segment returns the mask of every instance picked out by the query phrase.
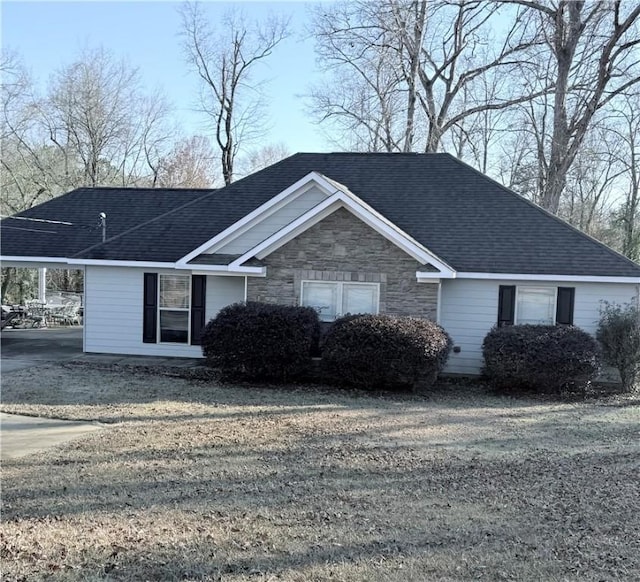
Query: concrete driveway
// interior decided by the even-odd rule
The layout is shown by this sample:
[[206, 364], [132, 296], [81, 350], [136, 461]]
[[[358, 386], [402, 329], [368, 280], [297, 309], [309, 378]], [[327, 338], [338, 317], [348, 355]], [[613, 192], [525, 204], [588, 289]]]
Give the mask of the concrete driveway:
[[0, 413], [0, 459], [5, 460], [20, 457], [50, 448], [102, 428], [100, 425], [89, 423], [58, 420]]
[[[1, 359], [0, 373], [3, 377], [15, 371], [52, 362], [59, 362], [76, 358], [82, 355], [82, 327], [69, 328], [3, 329], [0, 335]], [[75, 422], [0, 413], [0, 459], [4, 460], [19, 457], [52, 447], [101, 428], [98, 424]]]
[[0, 335], [1, 359], [1, 371], [3, 375], [15, 371], [52, 362], [60, 362], [82, 356], [82, 339], [83, 331], [82, 327], [64, 328], [10, 329], [4, 329]]

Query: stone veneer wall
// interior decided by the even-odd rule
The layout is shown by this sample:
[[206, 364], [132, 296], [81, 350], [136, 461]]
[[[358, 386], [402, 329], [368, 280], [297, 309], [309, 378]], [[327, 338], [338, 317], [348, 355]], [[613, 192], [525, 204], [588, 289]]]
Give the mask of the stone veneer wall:
[[329, 216], [267, 256], [263, 261], [267, 268], [266, 278], [248, 277], [247, 300], [286, 304], [300, 304], [301, 283], [304, 280], [376, 282], [380, 284], [380, 313], [415, 316], [435, 320], [437, 311], [437, 284], [416, 282], [416, 271], [421, 264], [360, 220], [344, 208], [340, 208]]

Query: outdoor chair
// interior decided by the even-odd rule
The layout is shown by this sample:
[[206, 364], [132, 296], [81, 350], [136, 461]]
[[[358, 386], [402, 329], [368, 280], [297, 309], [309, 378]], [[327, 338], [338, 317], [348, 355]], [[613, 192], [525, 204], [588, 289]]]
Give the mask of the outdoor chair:
[[37, 300], [29, 300], [25, 301], [26, 315], [24, 319], [24, 324], [30, 324], [31, 327], [43, 327], [47, 325], [46, 316], [47, 316], [47, 312], [45, 304]]
[[62, 307], [58, 307], [52, 310], [49, 316], [52, 322], [61, 325], [71, 325], [80, 324], [80, 317], [79, 312], [80, 308], [80, 304], [74, 301], [65, 303]]

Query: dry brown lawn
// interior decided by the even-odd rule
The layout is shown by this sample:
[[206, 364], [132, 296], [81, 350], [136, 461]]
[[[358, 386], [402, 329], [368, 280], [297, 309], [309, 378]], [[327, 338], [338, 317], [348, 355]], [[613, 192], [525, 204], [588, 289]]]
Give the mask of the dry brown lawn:
[[110, 423], [107, 429], [49, 451], [5, 462], [2, 469], [2, 575], [4, 580], [132, 580], [309, 581], [330, 580], [381, 581], [466, 581], [471, 580], [572, 581], [640, 580], [639, 406], [633, 399], [574, 403], [516, 400], [487, 394], [479, 387], [445, 387], [427, 396], [371, 396], [312, 388], [294, 389], [206, 384], [134, 371], [69, 365], [18, 372], [3, 378], [2, 410], [70, 419], [90, 419]]

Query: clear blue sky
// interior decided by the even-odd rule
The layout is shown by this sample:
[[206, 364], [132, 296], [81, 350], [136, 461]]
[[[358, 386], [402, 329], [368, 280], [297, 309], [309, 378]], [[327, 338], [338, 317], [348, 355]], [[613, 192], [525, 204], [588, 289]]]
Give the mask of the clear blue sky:
[[[197, 95], [197, 81], [184, 62], [179, 36], [180, 18], [177, 10], [179, 2], [100, 2], [96, 1], [56, 2], [5, 1], [1, 1], [2, 21], [2, 46], [16, 50], [22, 57], [35, 78], [44, 84], [55, 69], [71, 62], [83, 47], [103, 46], [140, 69], [144, 82], [151, 88], [161, 88], [176, 108], [176, 114], [187, 133], [205, 133], [202, 118], [192, 111]], [[269, 100], [271, 130], [263, 142], [284, 142], [291, 152], [304, 151], [328, 151], [336, 148], [326, 143], [317, 125], [311, 123], [305, 111], [304, 94], [308, 92], [310, 83], [319, 80], [313, 49], [313, 40], [305, 37], [305, 25], [308, 20], [309, 2], [237, 2], [250, 17], [260, 18], [274, 12], [291, 16], [292, 36], [280, 44], [260, 73], [270, 80], [266, 88]], [[231, 3], [208, 1], [203, 4], [212, 23]]]

